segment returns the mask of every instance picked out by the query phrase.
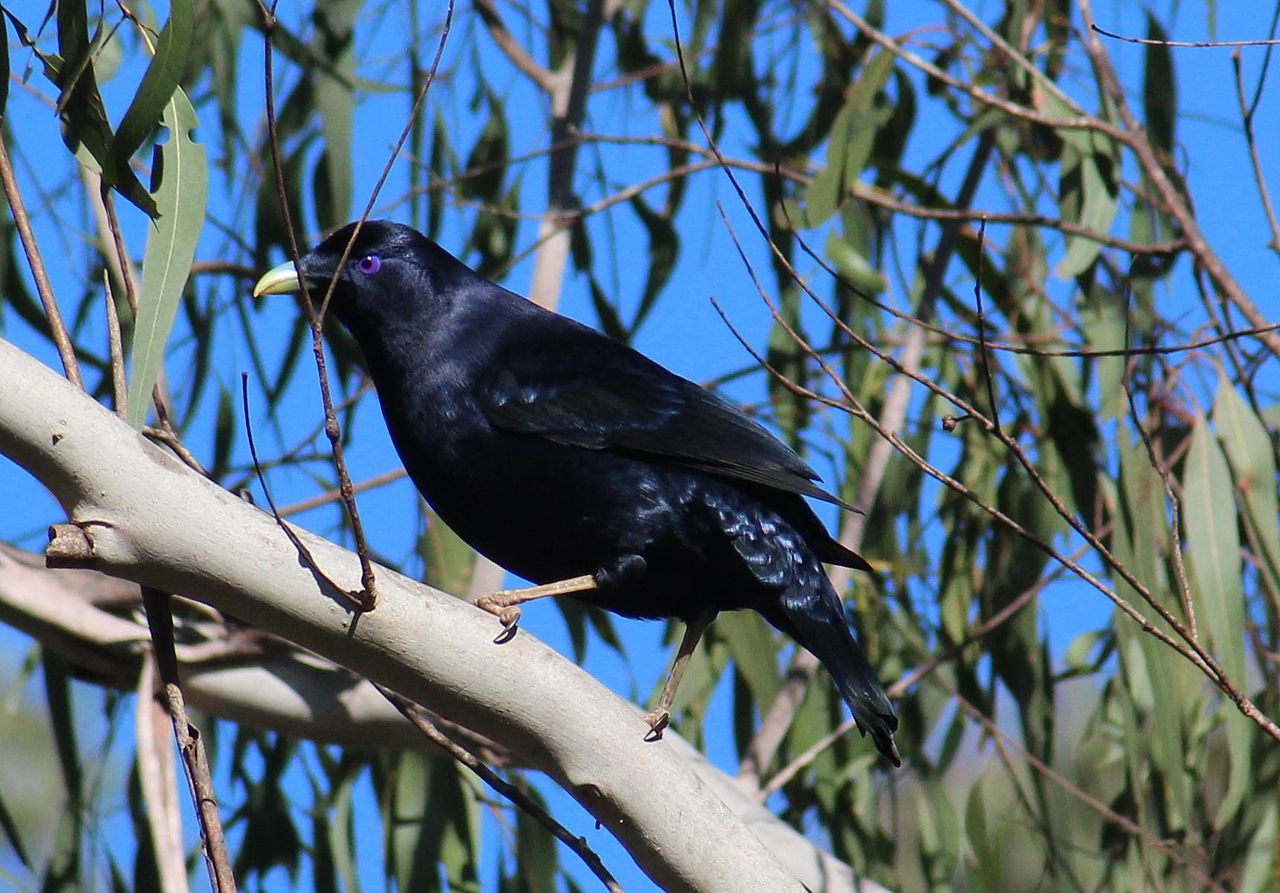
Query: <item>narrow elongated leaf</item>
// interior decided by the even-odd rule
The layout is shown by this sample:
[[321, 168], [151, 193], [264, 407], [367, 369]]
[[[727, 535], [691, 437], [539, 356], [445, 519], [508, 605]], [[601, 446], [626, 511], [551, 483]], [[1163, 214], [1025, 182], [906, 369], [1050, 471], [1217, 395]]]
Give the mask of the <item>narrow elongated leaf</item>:
[[[1192, 789], [1185, 769], [1188, 716], [1202, 700], [1203, 678], [1163, 645], [1124, 622], [1117, 626], [1125, 685], [1134, 707], [1124, 732], [1139, 753], [1127, 756], [1137, 768], [1147, 758], [1162, 782], [1165, 821], [1171, 829], [1183, 829], [1192, 809]], [[1122, 487], [1117, 495], [1127, 524], [1119, 525], [1112, 539], [1115, 557], [1159, 594], [1168, 594], [1165, 606], [1175, 609], [1162, 556], [1168, 552], [1168, 510], [1161, 478], [1152, 466], [1143, 444], [1125, 432], [1118, 442]], [[1158, 615], [1131, 589], [1123, 584], [1119, 590], [1132, 605], [1156, 623]]]
[[[1060, 188], [1060, 202], [1063, 219], [1101, 234], [1108, 233], [1118, 208], [1118, 184], [1119, 168], [1112, 143], [1103, 137], [1063, 131], [1064, 142]], [[1102, 245], [1094, 239], [1079, 235], [1067, 237], [1067, 253], [1054, 272], [1059, 278], [1069, 279], [1085, 272], [1099, 255]]]
[[893, 55], [880, 52], [870, 60], [849, 92], [846, 104], [837, 115], [833, 123], [827, 149], [827, 165], [814, 178], [805, 190], [805, 209], [797, 223], [804, 227], [814, 227], [828, 219], [847, 198], [853, 182], [867, 162], [872, 150], [878, 119], [892, 114], [887, 108], [878, 113], [874, 111], [874, 99], [884, 87], [893, 68]]
[[476, 552], [468, 545], [430, 509], [425, 509], [428, 521], [419, 542], [418, 549], [423, 561], [425, 572], [424, 582], [440, 590], [461, 595], [465, 593], [476, 559]]
[[1235, 482], [1243, 500], [1261, 554], [1256, 556], [1262, 561], [1273, 580], [1280, 582], [1280, 533], [1275, 522], [1280, 515], [1275, 482], [1277, 473], [1275, 456], [1265, 426], [1225, 377], [1221, 381], [1215, 398], [1213, 419], [1220, 440], [1235, 476]]
[[1159, 20], [1148, 11], [1147, 22], [1147, 38], [1149, 42], [1144, 47], [1143, 103], [1145, 108], [1146, 128], [1155, 144], [1167, 153], [1173, 153], [1177, 105], [1176, 79], [1166, 32]]
[[1215, 651], [1226, 672], [1239, 684], [1244, 684], [1243, 625], [1243, 594], [1241, 588], [1240, 545], [1232, 491], [1232, 480], [1225, 458], [1204, 417], [1196, 419], [1182, 480], [1185, 502], [1183, 519], [1186, 530], [1192, 584], [1202, 629], [1206, 627], [1213, 638]]
[[1243, 893], [1261, 893], [1274, 883], [1277, 849], [1276, 845], [1277, 835], [1277, 803], [1273, 800], [1266, 808], [1265, 815], [1250, 844], [1243, 865], [1243, 873], [1239, 889]]
[[[1217, 659], [1233, 683], [1240, 687], [1246, 684], [1244, 646], [1244, 600], [1240, 561], [1240, 546], [1231, 477], [1225, 457], [1204, 416], [1197, 417], [1184, 471], [1184, 519], [1189, 545], [1190, 575], [1202, 629], [1209, 629]], [[1231, 817], [1251, 788], [1251, 730], [1247, 721], [1230, 702], [1222, 706], [1231, 763], [1227, 787], [1214, 822], [1218, 825]]]
[[4, 17], [0, 17], [0, 118], [4, 115], [7, 104], [10, 67], [9, 62], [8, 39], [8, 32]]
[[111, 164], [110, 152], [114, 137], [97, 84], [94, 68], [95, 45], [89, 41], [86, 3], [68, 0], [58, 4], [57, 22], [60, 57], [47, 54], [40, 55], [46, 75], [60, 90], [57, 107], [63, 126], [63, 140], [85, 165], [102, 173], [121, 195], [153, 218], [158, 212], [155, 202], [127, 165], [113, 177], [107, 174]]
[[771, 634], [767, 624], [760, 615], [752, 612], [730, 612], [717, 618], [717, 634], [723, 637], [738, 671], [746, 682], [755, 703], [761, 710], [767, 709], [776, 695], [781, 682], [777, 661], [778, 639]]
[[204, 221], [207, 195], [207, 161], [204, 147], [194, 142], [191, 133], [197, 123], [195, 112], [185, 94], [179, 89], [174, 92], [164, 115], [164, 124], [171, 132], [169, 141], [157, 148], [153, 162], [160, 179], [153, 195], [161, 215], [150, 227], [144, 258], [142, 286], [131, 354], [131, 376], [129, 384], [129, 421], [139, 429], [145, 420], [152, 390], [162, 365], [164, 351]]
[[133, 176], [129, 166], [133, 155], [158, 125], [189, 62], [194, 29], [193, 0], [171, 0], [170, 17], [157, 42], [155, 52], [111, 143], [107, 157], [103, 162], [103, 179], [109, 186]]
[[318, 5], [315, 17], [317, 25], [316, 52], [332, 60], [333, 72], [320, 75], [315, 80], [315, 103], [324, 133], [326, 148], [322, 161], [327, 202], [316, 202], [322, 228], [333, 228], [350, 219], [353, 188], [352, 161], [352, 146], [355, 100], [353, 81], [355, 74], [355, 46], [352, 23], [362, 3], [358, 0], [345, 0], [341, 2]]

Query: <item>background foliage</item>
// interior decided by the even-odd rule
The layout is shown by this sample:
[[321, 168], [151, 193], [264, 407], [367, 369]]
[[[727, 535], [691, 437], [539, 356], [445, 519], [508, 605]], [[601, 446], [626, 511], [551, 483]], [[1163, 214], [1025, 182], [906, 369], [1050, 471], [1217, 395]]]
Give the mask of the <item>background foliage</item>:
[[[755, 616], [722, 616], [698, 656], [674, 725], [786, 819], [866, 875], [895, 890], [1267, 890], [1278, 883], [1280, 552], [1276, 480], [1280, 340], [1271, 286], [1280, 230], [1270, 206], [1267, 49], [1188, 61], [1185, 49], [1126, 43], [1089, 30], [1089, 23], [1150, 38], [1216, 32], [1214, 5], [1192, 16], [1172, 3], [1139, 15], [1060, 0], [886, 9], [887, 3], [605, 0], [444, 4], [325, 0], [274, 11], [237, 0], [173, 3], [5, 5], [4, 164], [27, 208], [0, 220], [3, 337], [56, 364], [60, 328], [90, 393], [123, 410], [108, 319], [123, 327], [129, 418], [141, 425], [154, 382], [165, 415], [152, 419], [227, 488], [252, 482], [237, 377], [248, 370], [255, 432], [278, 500], [306, 526], [349, 539], [319, 421], [305, 316], [292, 307], [254, 305], [247, 286], [291, 249], [280, 195], [302, 243], [360, 213], [403, 126], [408, 137], [375, 211], [416, 225], [486, 273], [574, 313], [743, 401], [791, 440], [866, 517], [829, 518], [880, 572], [841, 581], [872, 659], [901, 698], [903, 771], [889, 770], [851, 730], [832, 686]], [[539, 825], [497, 803], [452, 761], [397, 751], [329, 746], [204, 717], [238, 878], [246, 889], [581, 889], [594, 883]], [[0, 773], [1, 876], [18, 889], [154, 890], [157, 865], [140, 799], [130, 662], [111, 673], [69, 657], [52, 634], [4, 639], [15, 651]], [[379, 559], [462, 596], [496, 580], [399, 480], [352, 345], [336, 330], [329, 341], [341, 419]], [[547, 633], [643, 701], [665, 655], [631, 625], [565, 602]], [[58, 509], [9, 467], [6, 541], [33, 550]], [[235, 623], [192, 611], [179, 615], [188, 641], [226, 639]], [[705, 301], [712, 295], [758, 360], [705, 344], [731, 341]], [[27, 256], [44, 257], [63, 322], [42, 301]], [[508, 776], [556, 809], [563, 797], [511, 767]], [[272, 43], [273, 127], [267, 127], [264, 38]], [[631, 889], [645, 882], [612, 862]]]

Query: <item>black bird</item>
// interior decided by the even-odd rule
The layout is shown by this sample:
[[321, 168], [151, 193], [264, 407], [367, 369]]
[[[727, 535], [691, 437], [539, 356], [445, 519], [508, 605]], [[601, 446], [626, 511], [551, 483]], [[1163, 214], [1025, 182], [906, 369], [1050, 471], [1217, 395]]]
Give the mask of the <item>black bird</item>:
[[[843, 605], [824, 572], [822, 562], [870, 571], [866, 560], [834, 541], [802, 497], [841, 503], [815, 483], [819, 477], [797, 454], [731, 404], [597, 331], [538, 306], [483, 278], [423, 235], [405, 225], [367, 220], [353, 239], [354, 223], [340, 229], [301, 260], [306, 285], [320, 295], [337, 274], [331, 308], [362, 349], [395, 446], [413, 482], [443, 520], [479, 552], [539, 587], [489, 595], [480, 602], [511, 628], [524, 600], [564, 592], [628, 617], [682, 619], [688, 627], [658, 708], [647, 719], [660, 736], [685, 662], [709, 621], [721, 610], [753, 609], [816, 656], [829, 670], [861, 729], [896, 766], [901, 762], [892, 737], [898, 722], [883, 688], [845, 621]], [[299, 291], [296, 269], [288, 262], [261, 277], [253, 295]]]

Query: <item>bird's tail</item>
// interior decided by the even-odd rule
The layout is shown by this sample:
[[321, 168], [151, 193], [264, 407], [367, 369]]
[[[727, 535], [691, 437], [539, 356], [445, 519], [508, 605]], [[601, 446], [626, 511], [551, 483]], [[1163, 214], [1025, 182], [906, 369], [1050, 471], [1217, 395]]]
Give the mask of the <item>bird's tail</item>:
[[839, 598], [822, 574], [820, 587], [793, 587], [784, 594], [780, 605], [791, 629], [786, 630], [824, 665], [852, 710], [859, 729], [864, 735], [870, 734], [878, 750], [896, 766], [902, 764], [893, 736], [899, 722], [888, 697], [876, 674], [846, 623]]

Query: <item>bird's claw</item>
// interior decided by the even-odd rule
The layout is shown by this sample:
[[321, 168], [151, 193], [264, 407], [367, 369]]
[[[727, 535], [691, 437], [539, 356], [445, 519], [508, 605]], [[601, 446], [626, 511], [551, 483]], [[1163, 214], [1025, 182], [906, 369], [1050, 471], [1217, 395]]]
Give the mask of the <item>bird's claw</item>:
[[502, 625], [503, 629], [493, 640], [495, 644], [503, 644], [515, 635], [522, 612], [519, 606], [508, 604], [499, 594], [491, 593], [475, 600], [473, 604], [496, 617]]
[[669, 725], [671, 717], [670, 711], [665, 708], [658, 708], [645, 715], [644, 720], [649, 725], [649, 730], [644, 737], [645, 742], [654, 742], [662, 739], [665, 728]]

